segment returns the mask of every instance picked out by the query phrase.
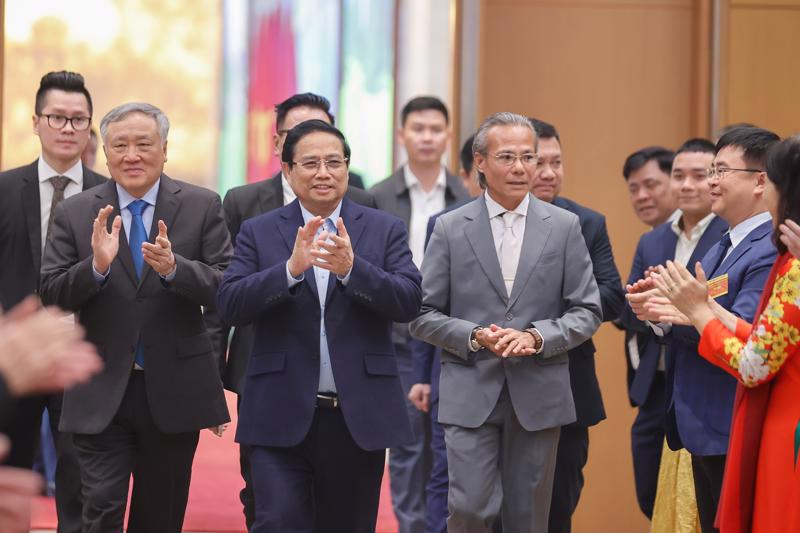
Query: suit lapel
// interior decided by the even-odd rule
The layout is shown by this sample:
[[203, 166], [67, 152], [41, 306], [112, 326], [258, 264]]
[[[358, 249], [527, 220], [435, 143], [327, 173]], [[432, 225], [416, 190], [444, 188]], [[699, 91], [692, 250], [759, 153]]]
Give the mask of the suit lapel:
[[[94, 207], [94, 211], [91, 216], [96, 217], [99, 210], [107, 205], [112, 205], [114, 209], [111, 215], [108, 217], [107, 230], [110, 231], [113, 221], [116, 216], [121, 216], [121, 211], [117, 194], [115, 181], [109, 180], [105, 186], [97, 188], [95, 194], [96, 199]], [[132, 284], [136, 287], [137, 283], [136, 272], [130, 251], [130, 247], [126, 235], [124, 225], [120, 231], [119, 237], [120, 241], [119, 248], [116, 259], [122, 266]]]
[[718, 217], [715, 216], [709, 224], [699, 240], [693, 251], [686, 267], [690, 272], [694, 273], [694, 265], [697, 261], [701, 261], [710, 249], [720, 240], [727, 229], [727, 224]]
[[551, 227], [548, 221], [550, 214], [540, 208], [539, 201], [530, 194], [530, 201], [526, 218], [524, 236], [517, 271], [508, 303], [508, 307], [513, 306], [525, 286], [541, 256], [551, 232]]
[[33, 263], [37, 277], [41, 267], [42, 243], [43, 236], [41, 234], [41, 214], [40, 197], [38, 175], [38, 159], [25, 170], [27, 175], [23, 178], [22, 197], [21, 198], [26, 219], [26, 224], [28, 229], [29, 243], [32, 255]]
[[[363, 233], [364, 228], [363, 213], [355, 204], [346, 198], [342, 199], [342, 207], [340, 212], [340, 216], [343, 220], [346, 230], [351, 242], [351, 246], [355, 256], [358, 249], [358, 244]], [[336, 274], [331, 272], [328, 279], [328, 283], [326, 295], [326, 302], [329, 306], [334, 294], [333, 290], [336, 284]]]
[[507, 294], [495, 245], [485, 201], [481, 198], [481, 201], [472, 203], [473, 208], [463, 215], [470, 220], [464, 225], [464, 234], [490, 283], [496, 291], [503, 299], [507, 299]]
[[[167, 234], [169, 235], [172, 229], [180, 207], [180, 200], [178, 195], [181, 189], [180, 185], [166, 175], [162, 174], [151, 226], [148, 237], [148, 243], [154, 243], [159, 232], [158, 221], [163, 220], [167, 228]], [[144, 261], [141, 278], [139, 281], [139, 287], [141, 287], [153, 273], [153, 269]]]
[[717, 269], [720, 272], [727, 272], [750, 248], [753, 242], [760, 240], [770, 233], [772, 226], [771, 220], [768, 221], [755, 228], [733, 249], [728, 257], [724, 259]]
[[410, 229], [411, 206], [410, 193], [405, 182], [404, 167], [402, 167], [391, 176], [395, 187], [395, 210], [394, 214], [403, 220], [406, 225], [407, 230]]
[[[278, 225], [278, 230], [290, 255], [292, 253], [296, 239], [298, 228], [303, 226], [304, 222], [300, 208], [299, 200], [295, 200], [280, 210], [281, 221]], [[313, 266], [303, 273], [307, 284], [303, 284], [310, 289], [316, 301], [319, 299], [315, 276], [313, 270]]]

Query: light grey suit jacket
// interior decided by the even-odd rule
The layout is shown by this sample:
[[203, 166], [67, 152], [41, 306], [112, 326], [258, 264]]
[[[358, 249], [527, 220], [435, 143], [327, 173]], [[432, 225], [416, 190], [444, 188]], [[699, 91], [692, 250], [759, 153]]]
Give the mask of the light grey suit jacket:
[[[578, 217], [570, 212], [538, 200], [531, 195], [518, 269], [510, 297], [507, 296], [495, 247], [484, 196], [437, 219], [423, 264], [423, 305], [419, 315], [410, 325], [412, 336], [443, 348], [440, 387], [439, 422], [471, 428], [482, 425], [491, 414], [505, 382], [520, 424], [529, 432], [572, 423], [576, 418], [568, 371], [568, 350], [591, 338], [601, 323], [602, 313], [599, 292], [593, 274], [591, 260], [582, 235]], [[518, 329], [537, 327], [544, 340], [544, 349], [540, 355], [501, 359], [485, 348], [475, 353], [469, 350], [469, 338], [473, 328], [491, 324]]]

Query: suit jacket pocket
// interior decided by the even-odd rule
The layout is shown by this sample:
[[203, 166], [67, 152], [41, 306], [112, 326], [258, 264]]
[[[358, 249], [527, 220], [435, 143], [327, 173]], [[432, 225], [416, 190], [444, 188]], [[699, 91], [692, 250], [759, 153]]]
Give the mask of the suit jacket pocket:
[[178, 341], [177, 348], [177, 355], [181, 358], [189, 357], [214, 352], [210, 338], [206, 332], [197, 335], [181, 339]]
[[564, 364], [568, 364], [569, 360], [568, 352], [547, 358], [537, 356], [533, 356], [535, 362], [540, 365], [544, 366]]
[[262, 374], [282, 372], [285, 368], [286, 356], [286, 352], [262, 352], [251, 356], [247, 371], [248, 376], [253, 376]]
[[398, 374], [397, 363], [393, 354], [385, 354], [369, 353], [364, 356], [365, 369], [367, 374], [374, 375], [397, 376]]

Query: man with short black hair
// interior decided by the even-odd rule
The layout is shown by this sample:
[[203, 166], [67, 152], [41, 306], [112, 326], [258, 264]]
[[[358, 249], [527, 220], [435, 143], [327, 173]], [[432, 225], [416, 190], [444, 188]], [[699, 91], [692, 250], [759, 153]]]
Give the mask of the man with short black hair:
[[[226, 223], [234, 245], [243, 222], [249, 219], [289, 204], [297, 197], [284, 173], [279, 172], [272, 178], [232, 188], [226, 193], [223, 204]], [[245, 373], [253, 345], [253, 332], [249, 325], [236, 326], [230, 338], [231, 327], [221, 321], [216, 311], [210, 308], [205, 314], [205, 319], [215, 344], [220, 362], [225, 388], [236, 393], [240, 402]], [[333, 124], [334, 118], [330, 110], [330, 103], [325, 97], [312, 93], [303, 93], [291, 96], [275, 106], [276, 118], [276, 132], [274, 136], [274, 153], [280, 159], [285, 139], [289, 131], [304, 121], [314, 119]], [[246, 525], [249, 531], [254, 521], [255, 515], [246, 446], [240, 446], [240, 471], [245, 484], [240, 493]], [[349, 172], [346, 196], [355, 202], [368, 207], [375, 207], [375, 203], [370, 194], [354, 185], [355, 173]]]
[[246, 374], [236, 439], [248, 446], [256, 513], [252, 532], [372, 533], [375, 529], [386, 448], [411, 439], [391, 336], [391, 323], [411, 320], [421, 305], [420, 275], [412, 260], [403, 223], [391, 215], [356, 204], [345, 197], [350, 149], [342, 133], [322, 120], [308, 120], [289, 131], [282, 150], [282, 168], [298, 197], [291, 204], [246, 221], [241, 227], [234, 258], [217, 293], [221, 317], [231, 324], [253, 324], [254, 346]]
[[[442, 163], [451, 136], [448, 109], [440, 99], [430, 96], [420, 96], [412, 99], [402, 107], [397, 135], [399, 143], [405, 147], [409, 160], [393, 174], [370, 189], [378, 208], [401, 218], [408, 229], [409, 245], [417, 268], [421, 266], [424, 255], [427, 225], [430, 217], [459, 202], [469, 199], [469, 195], [455, 175], [450, 174]], [[409, 400], [407, 407], [415, 438], [414, 443], [390, 449], [389, 466], [393, 507], [398, 520], [400, 533], [421, 533], [425, 527], [425, 487], [429, 476], [431, 459], [429, 445], [429, 415], [416, 409]], [[406, 324], [396, 324], [393, 333], [398, 359], [401, 383], [407, 395], [416, 381], [413, 369], [412, 344]]]
[[[61, 201], [108, 180], [81, 163], [81, 155], [89, 140], [93, 109], [91, 96], [80, 73], [59, 70], [42, 76], [35, 98], [35, 112], [32, 118], [34, 132], [40, 139], [41, 155], [34, 163], [0, 173], [0, 258], [0, 306], [8, 311], [30, 294], [38, 292], [42, 254], [48, 237], [53, 210]], [[71, 435], [57, 432], [61, 408], [61, 393], [52, 395], [28, 398], [18, 401], [13, 419], [6, 425], [0, 427], [0, 431], [8, 434], [12, 441], [12, 447], [5, 464], [28, 468], [32, 466], [44, 406], [48, 408], [50, 423], [57, 449], [56, 484], [56, 508], [59, 520], [58, 533], [79, 533], [81, 526], [81, 490], [79, 469], [72, 445]]]
[[[640, 320], [651, 321], [651, 327], [667, 332], [670, 351], [668, 374], [666, 429], [667, 444], [674, 450], [685, 448], [691, 455], [698, 512], [703, 533], [715, 531], [714, 522], [720, 495], [737, 381], [729, 375], [697, 355], [699, 334], [673, 306], [664, 303], [658, 292], [646, 280], [630, 285], [628, 298], [631, 308]], [[712, 211], [730, 227], [702, 259], [702, 267], [709, 281], [710, 295], [716, 303], [746, 321], [752, 321], [768, 274], [776, 257], [776, 250], [771, 240], [772, 222], [764, 197], [766, 153], [780, 138], [772, 132], [754, 127], [734, 128], [722, 136], [715, 147], [716, 152], [708, 177]], [[659, 322], [666, 316], [679, 318], [666, 328]], [[694, 270], [694, 259], [688, 259], [687, 266]]]
[[[677, 199], [678, 210], [672, 220], [664, 223], [642, 236], [637, 246], [628, 281], [629, 285], [645, 276], [649, 268], [669, 260], [677, 260], [687, 265], [702, 258], [727, 229], [726, 223], [711, 212], [711, 201], [708, 171], [713, 161], [715, 150], [714, 144], [705, 139], [695, 138], [686, 141], [674, 155], [669, 184], [669, 193]], [[666, 370], [670, 362], [670, 352], [663, 336], [666, 326], [654, 330], [647, 324], [638, 320], [627, 305], [621, 317], [629, 332], [636, 335], [636, 343], [627, 342], [630, 402], [637, 407], [637, 414], [631, 430], [631, 438], [636, 494], [641, 509], [648, 518], [652, 517], [665, 432], [666, 399], [672, 384], [666, 377]]]
[[[563, 533], [571, 531], [571, 518], [577, 506], [584, 480], [582, 471], [588, 459], [589, 443], [588, 428], [606, 418], [600, 389], [595, 370], [595, 346], [590, 339], [569, 351], [569, 365], [570, 383], [575, 406], [577, 419], [574, 423], [562, 426], [559, 439], [548, 528], [551, 533]], [[578, 216], [582, 234], [590, 255], [594, 277], [600, 293], [604, 322], [616, 319], [624, 306], [624, 295], [619, 274], [615, 264], [604, 216], [560, 195], [564, 176], [564, 166], [561, 142], [558, 132], [553, 125], [531, 117], [538, 141], [537, 151], [539, 158], [530, 190], [536, 198], [572, 212]]]
[[669, 180], [674, 154], [671, 150], [660, 146], [650, 146], [636, 151], [627, 157], [623, 167], [623, 175], [625, 179], [633, 208], [638, 218], [648, 226], [655, 227], [667, 221], [677, 208], [677, 200], [670, 190], [669, 185]]

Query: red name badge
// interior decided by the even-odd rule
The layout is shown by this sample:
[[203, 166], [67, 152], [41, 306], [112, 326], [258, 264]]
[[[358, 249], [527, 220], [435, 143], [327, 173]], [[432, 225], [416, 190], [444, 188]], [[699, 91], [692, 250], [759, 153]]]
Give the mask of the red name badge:
[[728, 293], [728, 274], [726, 273], [708, 281], [707, 285], [708, 289], [708, 293], [711, 298], [715, 299]]

